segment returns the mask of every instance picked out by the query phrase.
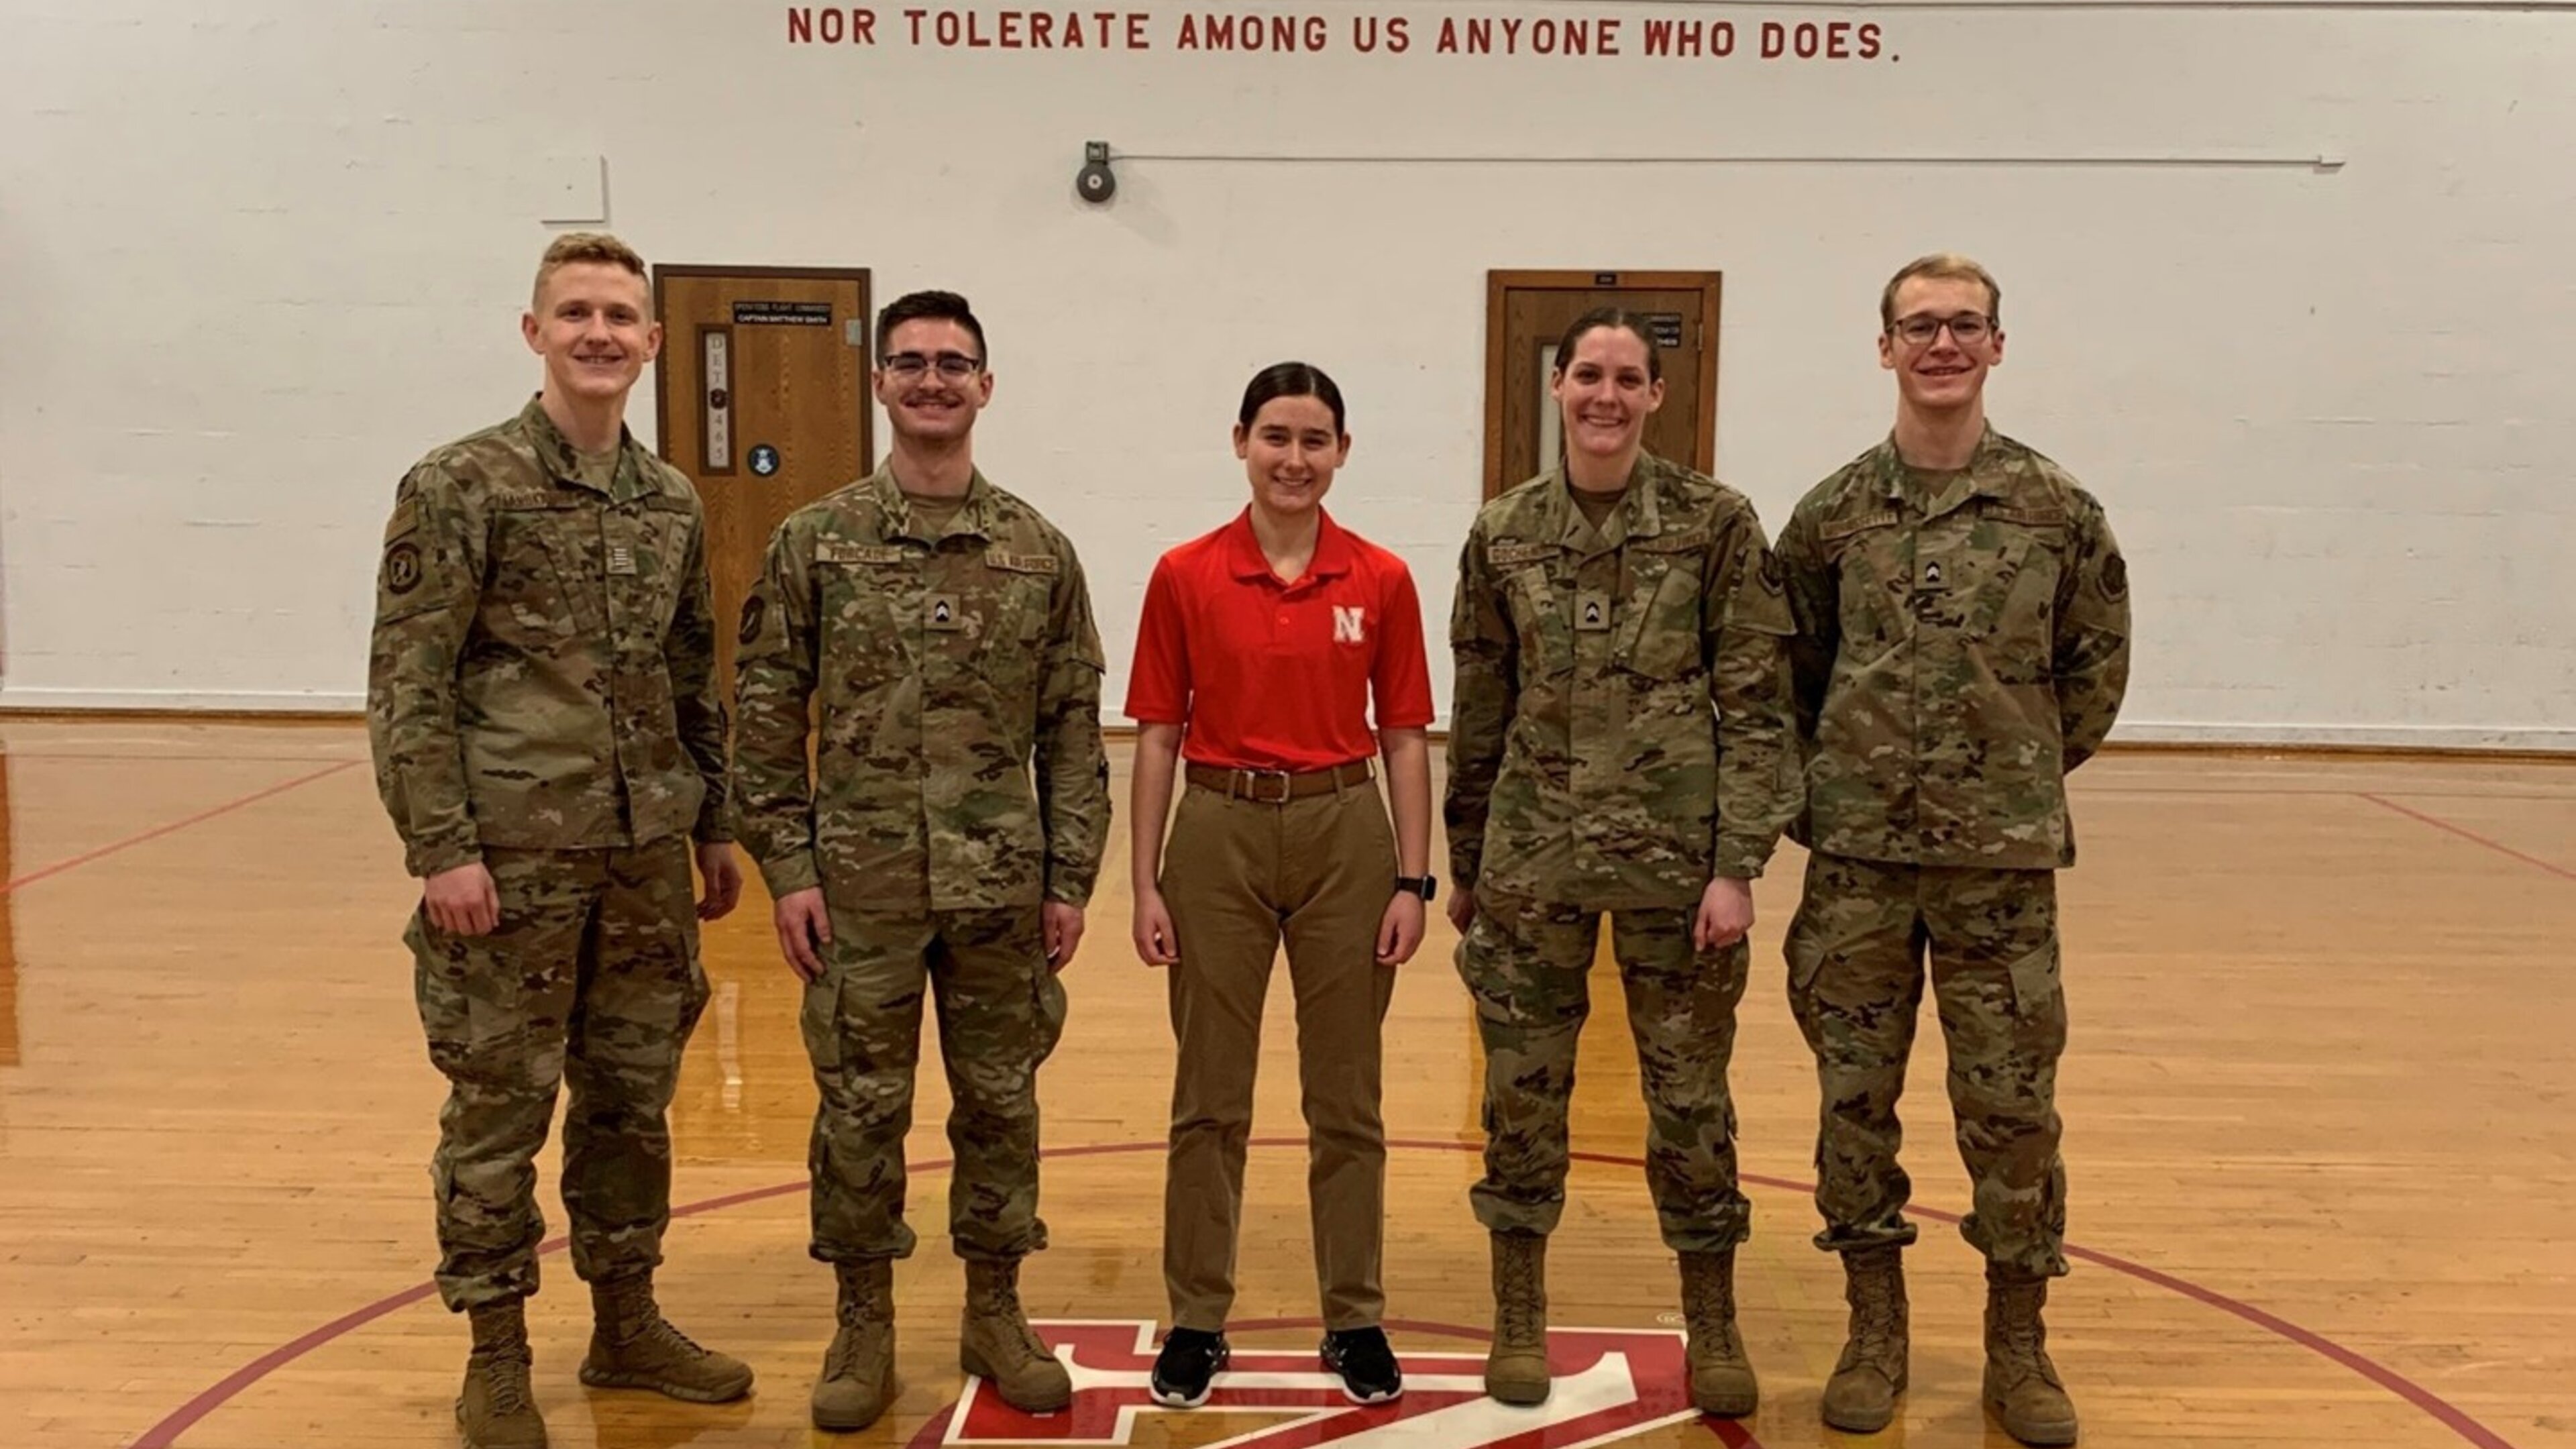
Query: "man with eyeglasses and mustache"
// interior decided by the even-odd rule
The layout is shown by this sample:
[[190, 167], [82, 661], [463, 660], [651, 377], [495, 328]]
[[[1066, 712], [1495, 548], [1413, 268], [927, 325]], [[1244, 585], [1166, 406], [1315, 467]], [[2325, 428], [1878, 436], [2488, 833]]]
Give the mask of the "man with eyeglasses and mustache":
[[805, 987], [801, 1023], [820, 1094], [811, 1150], [812, 1255], [835, 1269], [838, 1325], [810, 1400], [813, 1423], [830, 1431], [866, 1428], [894, 1397], [892, 1265], [917, 1245], [904, 1219], [904, 1155], [924, 999], [934, 1000], [952, 1099], [950, 1234], [968, 1276], [958, 1361], [1023, 1412], [1050, 1412], [1070, 1403], [1070, 1375], [1035, 1336], [1019, 1303], [1018, 1267], [1048, 1236], [1037, 1211], [1039, 1126], [1033, 1078], [1061, 1035], [1065, 1001], [1057, 976], [1076, 950], [1112, 818], [1098, 714], [1104, 660], [1082, 570], [1070, 542], [1027, 503], [988, 481], [972, 459], [971, 430], [995, 390], [982, 326], [962, 296], [932, 290], [903, 296], [879, 314], [874, 387], [895, 435], [887, 461], [871, 475], [798, 510], [779, 526], [739, 622], [734, 779], [741, 837], [771, 892], [782, 953]]
[[2009, 1434], [2029, 1445], [2073, 1444], [2078, 1418], [2046, 1349], [2041, 1313], [2049, 1280], [2065, 1274], [2066, 1183], [2053, 1087], [2066, 1036], [2054, 873], [2076, 861], [2064, 779], [2102, 745], [2126, 692], [2131, 634], [2126, 565], [2099, 502], [2057, 463], [1994, 429], [1984, 413], [1984, 383], [2005, 352], [1996, 281], [1973, 260], [1944, 253], [1909, 262], [1882, 289], [1878, 356], [1899, 384], [1892, 434], [1812, 488], [1792, 513], [1777, 549], [1800, 632], [1790, 642], [1807, 805], [1789, 834], [1811, 851], [1801, 904], [1788, 930], [1789, 1000], [1819, 1067], [1818, 1246], [1843, 1257], [1850, 1336], [1821, 1401], [1824, 1422], [1853, 1433], [1885, 1428], [1906, 1382], [1908, 1319], [1900, 1253], [1914, 1241], [1896, 1114], [1927, 964], [1947, 1045], [1956, 1143], [1974, 1187], [1962, 1234], [1987, 1260], [1984, 1398]]

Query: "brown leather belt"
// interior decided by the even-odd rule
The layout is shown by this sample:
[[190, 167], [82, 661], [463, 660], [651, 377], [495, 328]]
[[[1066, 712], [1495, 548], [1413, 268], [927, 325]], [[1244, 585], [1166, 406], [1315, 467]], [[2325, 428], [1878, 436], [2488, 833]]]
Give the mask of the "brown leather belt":
[[1320, 770], [1297, 772], [1224, 768], [1193, 763], [1186, 766], [1187, 783], [1227, 796], [1267, 803], [1281, 803], [1365, 784], [1374, 779], [1373, 762], [1362, 760]]

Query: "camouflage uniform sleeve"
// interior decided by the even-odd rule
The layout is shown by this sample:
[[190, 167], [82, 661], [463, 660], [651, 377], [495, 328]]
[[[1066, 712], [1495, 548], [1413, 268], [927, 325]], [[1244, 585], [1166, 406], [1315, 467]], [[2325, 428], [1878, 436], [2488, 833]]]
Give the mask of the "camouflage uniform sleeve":
[[2130, 666], [2131, 617], [2126, 563], [2099, 503], [2085, 498], [2077, 511], [2075, 562], [2060, 581], [2053, 652], [2062, 739], [2062, 769], [2070, 773], [2098, 751], [2115, 720], [2125, 694]]
[[1034, 759], [1036, 784], [1046, 836], [1045, 899], [1077, 906], [1086, 906], [1094, 889], [1108, 841], [1112, 812], [1106, 756], [1099, 724], [1105, 657], [1091, 606], [1085, 574], [1069, 541], [1057, 540], [1063, 562], [1053, 600], [1038, 705]]
[[1506, 611], [1487, 556], [1484, 523], [1473, 524], [1461, 554], [1449, 633], [1454, 669], [1451, 730], [1443, 818], [1449, 846], [1450, 876], [1460, 890], [1473, 890], [1479, 875], [1491, 795], [1503, 762], [1506, 732], [1518, 692], [1518, 635]]
[[1796, 632], [1780, 564], [1749, 504], [1737, 527], [1724, 531], [1710, 557], [1716, 607], [1708, 621], [1703, 647], [1710, 662], [1710, 692], [1718, 713], [1719, 771], [1713, 866], [1716, 876], [1742, 880], [1760, 876], [1799, 805], [1787, 641]]
[[1797, 738], [1802, 746], [1813, 743], [1839, 645], [1839, 603], [1835, 577], [1822, 556], [1811, 511], [1803, 507], [1793, 512], [1776, 549], [1795, 630], [1788, 643], [1793, 714]]
[[458, 712], [459, 668], [463, 646], [476, 614], [486, 555], [482, 517], [445, 470], [424, 465], [404, 478], [385, 529], [371, 638], [368, 695], [369, 734], [379, 795], [403, 844], [407, 872], [421, 879], [480, 860], [481, 848], [468, 798]]
[[818, 886], [821, 880], [815, 852], [814, 807], [807, 755], [808, 707], [815, 686], [820, 631], [812, 585], [810, 541], [791, 518], [773, 534], [759, 579], [745, 601], [737, 632], [735, 729], [730, 794], [736, 834], [757, 865], [773, 898]]
[[702, 512], [693, 516], [678, 608], [665, 642], [666, 663], [672, 681], [679, 739], [706, 788], [692, 834], [701, 843], [725, 842], [733, 839], [726, 760], [727, 714], [716, 677], [714, 608], [705, 552], [706, 528]]

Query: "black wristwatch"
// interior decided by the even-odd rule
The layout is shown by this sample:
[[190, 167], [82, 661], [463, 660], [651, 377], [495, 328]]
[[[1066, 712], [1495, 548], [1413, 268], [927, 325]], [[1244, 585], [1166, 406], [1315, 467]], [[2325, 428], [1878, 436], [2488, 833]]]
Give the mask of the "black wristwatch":
[[1427, 903], [1435, 898], [1437, 890], [1437, 877], [1427, 875], [1418, 877], [1399, 876], [1395, 878], [1395, 885], [1399, 893], [1419, 895]]

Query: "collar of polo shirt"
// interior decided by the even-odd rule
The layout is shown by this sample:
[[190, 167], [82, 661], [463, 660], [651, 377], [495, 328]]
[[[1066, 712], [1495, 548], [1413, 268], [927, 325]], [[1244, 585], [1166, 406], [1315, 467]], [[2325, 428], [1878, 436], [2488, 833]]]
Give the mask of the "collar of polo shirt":
[[[1284, 587], [1302, 587], [1308, 583], [1349, 573], [1355, 566], [1356, 556], [1345, 534], [1325, 511], [1318, 509], [1319, 528], [1314, 554], [1305, 573], [1293, 586], [1280, 581]], [[1248, 504], [1230, 529], [1228, 554], [1231, 572], [1240, 580], [1277, 579], [1253, 528]]]

